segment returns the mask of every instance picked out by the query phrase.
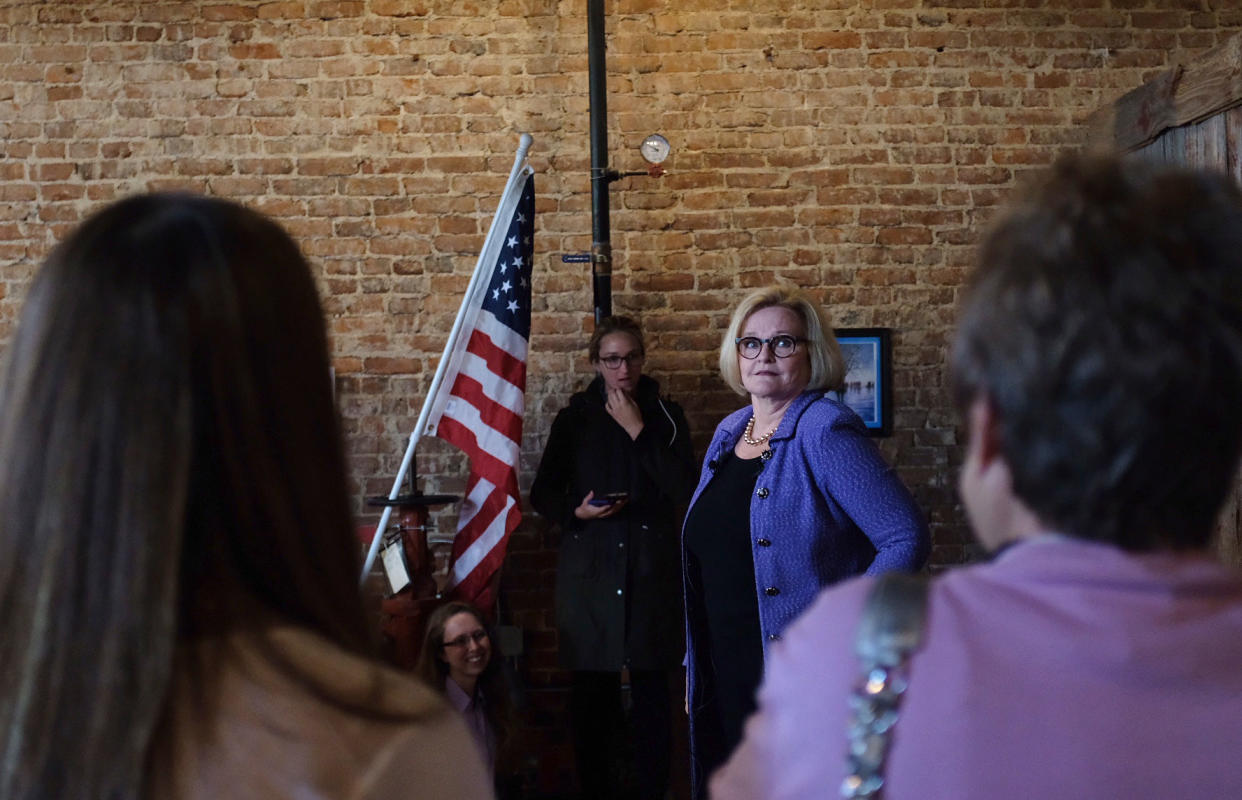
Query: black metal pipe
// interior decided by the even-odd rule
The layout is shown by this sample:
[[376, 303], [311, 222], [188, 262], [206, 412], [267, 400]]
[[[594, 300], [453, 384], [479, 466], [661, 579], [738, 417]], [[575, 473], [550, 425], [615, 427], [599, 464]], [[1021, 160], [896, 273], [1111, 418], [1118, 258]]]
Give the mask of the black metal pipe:
[[612, 257], [610, 234], [610, 217], [608, 161], [608, 145], [606, 85], [606, 45], [604, 33], [604, 0], [587, 0], [588, 22], [589, 93], [592, 211], [592, 241], [591, 256], [595, 322], [612, 313], [611, 285]]

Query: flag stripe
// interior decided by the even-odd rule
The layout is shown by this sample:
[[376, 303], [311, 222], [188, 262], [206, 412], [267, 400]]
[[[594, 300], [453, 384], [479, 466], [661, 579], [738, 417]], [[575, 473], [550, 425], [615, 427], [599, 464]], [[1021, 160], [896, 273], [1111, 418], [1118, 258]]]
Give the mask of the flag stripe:
[[[499, 469], [506, 470], [516, 463], [519, 455], [519, 445], [517, 440], [506, 432], [492, 427], [481, 416], [479, 407], [471, 403], [469, 398], [457, 393], [461, 391], [459, 386], [455, 384], [455, 396], [446, 409], [445, 415], [441, 421], [441, 435], [474, 457], [475, 452], [497, 462]], [[467, 435], [457, 437], [447, 426], [451, 422], [457, 422]]]
[[499, 486], [504, 484], [510, 468], [503, 459], [499, 459], [478, 446], [476, 437], [473, 431], [455, 419], [446, 416], [442, 421], [437, 436], [454, 445], [469, 454], [471, 462], [471, 473], [484, 477], [494, 484]]
[[484, 394], [492, 401], [520, 417], [524, 410], [524, 393], [521, 388], [525, 381], [525, 365], [520, 363], [520, 371], [515, 380], [495, 380], [495, 372], [489, 369], [487, 361], [468, 352], [462, 360], [461, 375], [470, 377], [481, 387]]
[[466, 497], [463, 501], [459, 515], [458, 528], [465, 529], [479, 512], [488, 495], [496, 489], [495, 485], [480, 476], [472, 475], [471, 482], [467, 487]]
[[475, 328], [485, 333], [495, 346], [505, 351], [515, 359], [525, 362], [528, 354], [528, 343], [526, 338], [516, 331], [496, 318], [494, 314], [485, 309], [481, 309]]
[[[454, 411], [462, 410], [464, 414], [453, 413], [451, 416], [474, 431], [477, 438], [481, 432], [484, 437], [488, 437], [494, 432], [498, 432], [508, 441], [515, 441], [519, 439], [522, 428], [522, 417], [505, 406], [495, 402], [487, 396], [485, 387], [471, 376], [460, 374], [453, 388], [455, 397], [467, 402], [454, 404], [450, 408]], [[495, 455], [502, 457], [490, 448], [486, 448]]]
[[492, 339], [480, 331], [475, 330], [472, 335], [467, 350], [467, 355], [472, 355], [475, 359], [483, 361], [487, 368], [499, 378], [515, 386], [523, 384], [523, 380], [525, 372], [525, 362], [516, 358], [496, 345]]
[[473, 500], [481, 506], [460, 529], [457, 541], [470, 542], [459, 552], [455, 552], [454, 565], [450, 582], [454, 585], [461, 582], [469, 572], [476, 568], [485, 556], [505, 534], [508, 511], [514, 504], [514, 498], [495, 490], [487, 481], [480, 481], [472, 495], [484, 495]]
[[[488, 597], [488, 583], [491, 577], [502, 565], [504, 557], [504, 543], [520, 522], [521, 516], [519, 508], [515, 505], [509, 508], [504, 525], [504, 531], [501, 543], [492, 547], [465, 577], [457, 579], [455, 575], [450, 576], [450, 582], [457, 581], [451, 590], [455, 596], [478, 597]], [[482, 608], [490, 604], [475, 602]]]

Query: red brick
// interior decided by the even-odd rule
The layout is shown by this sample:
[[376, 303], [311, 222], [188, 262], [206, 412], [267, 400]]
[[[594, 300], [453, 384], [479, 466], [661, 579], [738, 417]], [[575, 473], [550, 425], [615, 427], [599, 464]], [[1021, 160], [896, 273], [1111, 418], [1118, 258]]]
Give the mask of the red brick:
[[274, 43], [256, 43], [252, 44], [234, 44], [228, 48], [228, 52], [231, 57], [238, 59], [276, 59], [282, 57], [279, 48]]
[[49, 83], [77, 83], [81, 81], [81, 70], [78, 66], [72, 65], [54, 65], [48, 68], [44, 76], [44, 80]]
[[858, 32], [852, 31], [823, 31], [825, 32], [807, 33], [802, 34], [802, 46], [809, 50], [822, 49], [856, 49], [862, 46], [862, 37]]
[[[499, 0], [486, 14], [422, 0], [288, 0], [143, 3], [124, 2], [12, 4], [0, 11], [0, 153], [0, 347], [7, 339], [35, 262], [93, 206], [143, 189], [182, 188], [244, 198], [294, 231], [313, 264], [329, 317], [354, 491], [386, 492], [508, 173], [518, 131], [531, 131], [538, 198], [532, 355], [521, 481], [527, 487], [553, 414], [592, 373], [581, 351], [592, 326], [590, 268], [560, 262], [560, 254], [591, 249], [585, 4], [578, 0], [561, 9], [522, 0]], [[714, 353], [731, 308], [748, 288], [784, 277], [814, 288], [841, 324], [897, 327], [897, 431], [882, 444], [932, 519], [938, 563], [965, 558], [967, 537], [950, 479], [962, 450], [942, 376], [956, 303], [981, 232], [1025, 173], [1082, 142], [1081, 122], [1091, 110], [1242, 29], [1242, 15], [1228, 3], [1124, 1], [1047, 4], [1021, 0], [821, 2], [814, 8], [773, 0], [723, 7], [708, 0], [621, 0], [609, 14], [610, 166], [623, 171], [643, 168], [634, 147], [649, 133], [661, 130], [674, 145], [663, 179], [633, 178], [611, 186], [615, 309], [643, 316], [654, 349], [650, 369], [683, 401], [700, 448], [721, 416], [740, 404], [715, 375]], [[522, 677], [559, 698], [551, 602], [555, 534], [532, 513], [515, 535], [506, 606], [539, 656]], [[451, 448], [427, 441], [418, 454], [424, 486], [463, 488], [465, 460]], [[455, 513], [449, 508], [435, 521], [451, 532]]]
[[298, 160], [295, 164], [298, 174], [311, 176], [350, 175], [358, 173], [360, 166], [360, 159], [353, 157], [336, 157], [334, 158], [314, 158]]

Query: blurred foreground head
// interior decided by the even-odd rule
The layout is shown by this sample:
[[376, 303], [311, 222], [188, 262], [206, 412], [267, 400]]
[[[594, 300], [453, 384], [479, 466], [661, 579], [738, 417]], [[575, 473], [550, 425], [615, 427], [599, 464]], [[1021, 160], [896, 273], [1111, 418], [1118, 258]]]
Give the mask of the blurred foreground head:
[[1012, 491], [1049, 529], [1077, 537], [1109, 542], [1131, 551], [1205, 548], [1234, 475], [1242, 442], [1242, 197], [1228, 176], [1164, 169], [1108, 158], [1064, 157], [994, 224], [984, 240], [959, 323], [953, 357], [955, 390], [962, 409], [982, 403], [990, 410], [988, 432], [1012, 474]]
[[317, 293], [305, 260], [289, 236], [262, 215], [222, 200], [183, 195], [147, 195], [120, 201], [89, 218], [52, 253], [31, 287], [15, 336], [8, 347], [0, 392], [0, 677], [0, 797], [133, 797], [165, 696], [176, 641], [281, 621], [307, 627], [356, 652], [366, 647], [341, 443], [331, 390], [325, 330]]

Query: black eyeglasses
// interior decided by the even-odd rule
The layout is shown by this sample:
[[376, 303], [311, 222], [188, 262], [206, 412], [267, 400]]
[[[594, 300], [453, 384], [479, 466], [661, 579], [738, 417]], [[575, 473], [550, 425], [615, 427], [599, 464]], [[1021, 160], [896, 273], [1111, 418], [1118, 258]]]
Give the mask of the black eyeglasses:
[[481, 643], [489, 638], [487, 632], [482, 628], [471, 633], [462, 635], [443, 643], [444, 647], [464, 648], [468, 646], [471, 641], [477, 644]]
[[623, 361], [632, 367], [643, 362], [645, 358], [644, 354], [640, 353], [632, 353], [625, 356], [612, 355], [606, 357], [602, 357], [598, 360], [610, 369], [618, 369]]
[[798, 343], [809, 341], [804, 338], [795, 337], [791, 335], [779, 335], [771, 338], [745, 337], [736, 338], [735, 342], [739, 356], [748, 359], [755, 359], [760, 355], [765, 344], [770, 344], [772, 352], [777, 358], [786, 358], [792, 356], [796, 351]]

